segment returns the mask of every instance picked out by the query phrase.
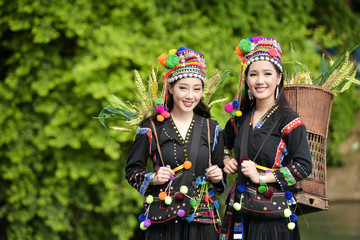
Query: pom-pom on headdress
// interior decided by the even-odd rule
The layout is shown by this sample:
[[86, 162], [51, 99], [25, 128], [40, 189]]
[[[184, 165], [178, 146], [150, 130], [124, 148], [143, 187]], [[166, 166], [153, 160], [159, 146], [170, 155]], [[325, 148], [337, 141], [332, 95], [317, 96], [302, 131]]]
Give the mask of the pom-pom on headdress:
[[239, 81], [239, 85], [234, 101], [225, 105], [225, 111], [229, 112], [232, 116], [236, 116], [238, 117], [242, 115], [241, 111], [239, 111], [241, 97], [242, 85], [244, 79], [244, 75], [247, 68], [253, 62], [266, 60], [271, 62], [275, 64], [282, 73], [282, 55], [280, 43], [273, 38], [269, 38], [261, 36], [246, 39], [242, 39], [239, 44], [236, 48], [234, 53], [239, 56], [239, 58], [241, 65], [241, 73]]
[[201, 80], [204, 86], [206, 82], [205, 78], [206, 74], [206, 66], [205, 62], [204, 55], [191, 49], [185, 47], [181, 47], [178, 49], [173, 49], [166, 53], [161, 54], [158, 58], [159, 63], [164, 66], [164, 71], [162, 75], [162, 80], [165, 80], [164, 89], [164, 94], [165, 102], [160, 100], [156, 101], [157, 106], [156, 108], [159, 114], [156, 119], [161, 122], [166, 118], [170, 116], [167, 106], [169, 84], [181, 79], [186, 78], [197, 78]]

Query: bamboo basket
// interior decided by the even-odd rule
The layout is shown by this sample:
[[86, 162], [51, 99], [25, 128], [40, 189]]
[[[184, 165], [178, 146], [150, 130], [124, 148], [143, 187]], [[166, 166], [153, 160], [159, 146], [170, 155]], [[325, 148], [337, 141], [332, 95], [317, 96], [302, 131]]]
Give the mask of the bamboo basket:
[[312, 156], [313, 166], [312, 174], [305, 179], [297, 183], [294, 187], [300, 190], [295, 196], [297, 200], [298, 205], [296, 209], [296, 214], [300, 215], [329, 209], [328, 201], [327, 186], [326, 153], [326, 143], [333, 99], [334, 95], [330, 90], [318, 86], [308, 85], [285, 85], [285, 95], [292, 107], [299, 115], [305, 124], [307, 129], [307, 137], [309, 144], [310, 151]]

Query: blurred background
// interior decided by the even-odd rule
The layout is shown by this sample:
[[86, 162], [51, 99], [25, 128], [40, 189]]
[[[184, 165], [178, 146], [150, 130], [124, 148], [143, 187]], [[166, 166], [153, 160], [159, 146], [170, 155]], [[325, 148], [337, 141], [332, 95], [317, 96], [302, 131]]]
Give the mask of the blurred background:
[[[170, 49], [186, 46], [205, 54], [209, 77], [219, 71], [230, 70], [233, 74], [223, 93], [224, 97], [233, 97], [237, 88], [239, 73], [239, 64], [234, 49], [241, 39], [260, 35], [274, 38], [281, 42], [284, 62], [291, 61], [291, 45], [302, 62], [308, 66], [315, 78], [321, 73], [321, 55], [334, 59], [360, 42], [360, 0], [354, 0], [205, 0], [201, 1], [181, 0], [51, 0], [0, 0], [0, 239], [135, 239], [139, 231], [138, 215], [142, 213], [143, 196], [130, 187], [124, 177], [124, 165], [135, 134], [109, 130], [109, 137], [106, 131], [95, 118], [108, 103], [107, 98], [113, 94], [124, 100], [136, 101], [133, 69], [138, 70], [143, 79], [147, 80], [152, 66], [162, 71], [156, 57]], [[327, 147], [328, 181], [330, 204], [329, 211], [306, 215], [299, 220], [303, 239], [360, 239], [359, 151], [360, 129], [353, 124], [360, 119], [359, 111], [360, 105], [359, 90], [354, 86], [334, 99]], [[229, 116], [224, 113], [222, 103], [210, 109], [223, 128]], [[350, 56], [359, 61], [359, 49]], [[291, 67], [284, 65], [287, 73], [291, 74]]]

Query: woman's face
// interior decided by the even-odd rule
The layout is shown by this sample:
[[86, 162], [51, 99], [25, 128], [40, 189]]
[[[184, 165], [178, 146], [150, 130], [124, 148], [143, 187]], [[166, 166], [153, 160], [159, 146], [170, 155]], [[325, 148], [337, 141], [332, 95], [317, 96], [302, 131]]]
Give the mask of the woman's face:
[[200, 101], [202, 96], [202, 91], [203, 89], [201, 80], [197, 78], [185, 78], [180, 80], [176, 81], [174, 85], [170, 85], [169, 90], [169, 91], [173, 96], [173, 107], [172, 111], [190, 112], [195, 108]]
[[276, 70], [274, 66], [271, 62], [267, 61], [256, 61], [249, 66], [248, 75], [247, 73], [246, 80], [247, 84], [251, 92], [256, 99], [256, 101], [264, 101], [267, 103], [275, 103], [275, 92], [276, 86], [280, 84], [282, 74], [278, 75]]

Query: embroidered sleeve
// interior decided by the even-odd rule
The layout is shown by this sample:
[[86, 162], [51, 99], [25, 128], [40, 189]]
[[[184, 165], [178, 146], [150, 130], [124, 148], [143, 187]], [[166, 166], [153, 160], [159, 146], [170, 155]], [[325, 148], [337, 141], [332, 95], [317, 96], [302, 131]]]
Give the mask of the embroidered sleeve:
[[[223, 159], [224, 150], [223, 152], [224, 147], [223, 136], [223, 132], [221, 129], [220, 125], [217, 124], [215, 128], [214, 137], [211, 156], [212, 162], [215, 166], [215, 164], [222, 169], [224, 168]], [[215, 184], [212, 184], [216, 193], [220, 194], [223, 193], [226, 187], [226, 175], [223, 171], [223, 179], [219, 182]]]
[[310, 175], [312, 171], [312, 159], [309, 148], [308, 142], [306, 136], [306, 129], [304, 124], [300, 118], [296, 118], [284, 127], [281, 132], [282, 134], [282, 142], [287, 150], [289, 155], [292, 157], [292, 162], [284, 166], [280, 166], [279, 170], [273, 172], [276, 179], [282, 189], [286, 189], [289, 186], [291, 186]]
[[126, 168], [126, 178], [131, 186], [133, 187], [143, 195], [146, 193], [149, 187], [149, 180], [151, 175], [155, 174], [154, 172], [150, 172], [146, 170], [146, 165], [148, 157], [151, 155], [152, 136], [152, 132], [150, 128], [143, 127], [138, 130], [131, 152], [128, 157]]

